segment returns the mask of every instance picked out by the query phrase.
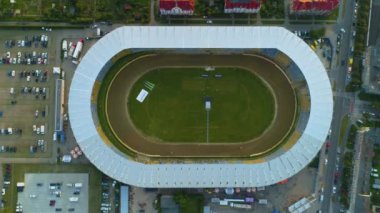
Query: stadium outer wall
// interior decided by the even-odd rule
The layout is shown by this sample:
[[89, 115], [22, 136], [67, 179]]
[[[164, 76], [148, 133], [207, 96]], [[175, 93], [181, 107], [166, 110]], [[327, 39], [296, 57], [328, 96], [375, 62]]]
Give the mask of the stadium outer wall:
[[[319, 150], [327, 135], [332, 115], [332, 99], [331, 88], [323, 66], [317, 57], [303, 41], [285, 29], [277, 27], [124, 27], [113, 31], [93, 46], [83, 59], [77, 70], [72, 83], [69, 100], [69, 111], [74, 134], [79, 144], [86, 155], [99, 169], [118, 180], [130, 184], [143, 187], [241, 187], [270, 185], [292, 176], [309, 163]], [[140, 163], [122, 155], [104, 143], [102, 139], [98, 134], [91, 116], [91, 93], [93, 85], [100, 70], [115, 54], [125, 49], [136, 48], [210, 48], [210, 46], [217, 48], [233, 47], [237, 49], [264, 48], [275, 48], [288, 55], [304, 74], [310, 93], [310, 115], [304, 131], [297, 143], [283, 153], [270, 157], [264, 162], [250, 164], [222, 162], [208, 163], [162, 164], [154, 165]], [[203, 36], [204, 40], [195, 40], [194, 33]], [[114, 39], [125, 37], [129, 38], [117, 42]], [[258, 40], [250, 40], [253, 35]], [[104, 44], [110, 48], [104, 49]], [[182, 43], [185, 39], [189, 43]], [[104, 156], [108, 159], [106, 164]], [[289, 41], [284, 43], [284, 39]]]

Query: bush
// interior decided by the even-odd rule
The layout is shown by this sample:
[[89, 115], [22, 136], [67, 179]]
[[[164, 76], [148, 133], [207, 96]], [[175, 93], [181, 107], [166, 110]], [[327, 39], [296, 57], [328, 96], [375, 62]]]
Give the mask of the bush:
[[310, 32], [310, 36], [311, 38], [316, 40], [322, 37], [324, 37], [325, 33], [325, 29], [327, 28], [322, 28], [315, 30], [311, 30]]
[[355, 125], [351, 125], [349, 132], [349, 133], [347, 141], [346, 148], [352, 150], [354, 149], [354, 147], [357, 131], [357, 127]]
[[312, 161], [310, 162], [309, 167], [318, 169], [320, 160], [319, 158], [320, 152], [318, 152], [318, 153]]
[[340, 194], [341, 192], [340, 200], [341, 204], [346, 208], [348, 208], [349, 204], [349, 194], [352, 176], [352, 170], [353, 164], [352, 166], [353, 158], [353, 154], [350, 150], [350, 152], [346, 152], [344, 155], [343, 164], [343, 169], [341, 177], [342, 183], [341, 187], [340, 188]]

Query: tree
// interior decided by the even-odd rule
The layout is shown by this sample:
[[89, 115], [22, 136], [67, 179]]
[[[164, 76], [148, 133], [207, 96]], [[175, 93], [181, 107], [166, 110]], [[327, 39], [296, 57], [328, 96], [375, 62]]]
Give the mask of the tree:
[[325, 33], [325, 28], [321, 28], [316, 30], [311, 30], [310, 32], [310, 36], [311, 38], [316, 40], [322, 37], [324, 37]]
[[181, 207], [179, 208], [183, 208], [187, 206], [189, 199], [189, 195], [186, 193], [182, 191], [180, 192], [175, 193], [174, 197], [174, 201]]

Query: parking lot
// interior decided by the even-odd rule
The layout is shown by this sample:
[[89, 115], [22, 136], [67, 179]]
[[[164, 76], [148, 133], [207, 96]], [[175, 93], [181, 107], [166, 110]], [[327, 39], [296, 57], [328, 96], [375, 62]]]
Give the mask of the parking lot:
[[36, 30], [29, 31], [15, 30], [5, 30], [1, 32], [0, 43], [0, 157], [32, 157], [36, 156], [41, 157], [50, 156], [52, 133], [52, 121], [54, 98], [54, 82], [52, 74], [52, 70], [53, 64], [48, 63], [55, 58], [54, 45], [50, 45], [54, 40], [48, 31]]
[[18, 192], [18, 205], [25, 213], [34, 212], [42, 212], [46, 213], [51, 212], [88, 212], [88, 182], [89, 178], [87, 173], [63, 173], [59, 174], [49, 173], [40, 174], [34, 173], [27, 173], [25, 176], [25, 186], [23, 192]]

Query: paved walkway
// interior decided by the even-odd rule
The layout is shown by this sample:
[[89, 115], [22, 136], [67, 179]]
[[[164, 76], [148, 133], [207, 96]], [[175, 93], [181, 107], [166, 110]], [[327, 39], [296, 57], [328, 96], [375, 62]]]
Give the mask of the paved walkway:
[[356, 152], [354, 152], [354, 166], [353, 170], [352, 183], [350, 197], [350, 206], [348, 212], [355, 212], [355, 205], [357, 193], [357, 185], [359, 176], [359, 172], [360, 162], [362, 151], [362, 145], [364, 141], [364, 134], [359, 132], [358, 133], [356, 139], [355, 148]]
[[150, 3], [150, 20], [149, 25], [157, 25], [157, 22], [155, 20], [155, 4], [156, 4], [155, 0], [151, 0]]

